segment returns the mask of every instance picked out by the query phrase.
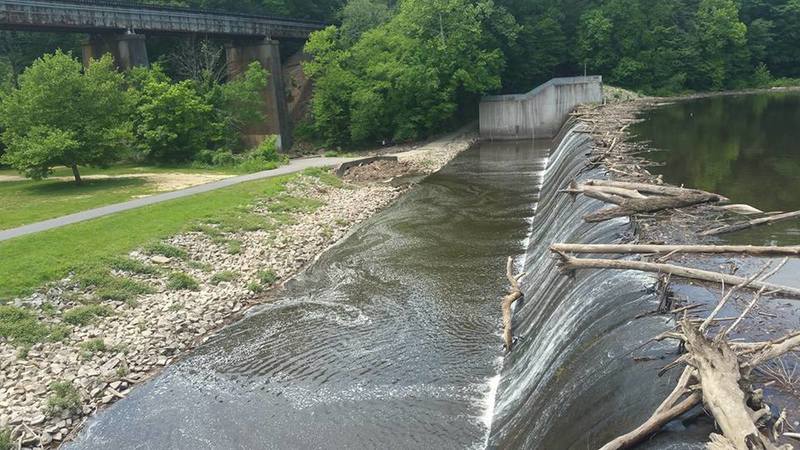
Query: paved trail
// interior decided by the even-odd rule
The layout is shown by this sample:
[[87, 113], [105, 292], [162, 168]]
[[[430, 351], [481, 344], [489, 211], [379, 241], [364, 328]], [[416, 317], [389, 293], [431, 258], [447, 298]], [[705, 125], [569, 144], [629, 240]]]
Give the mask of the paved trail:
[[289, 164], [278, 168], [246, 175], [228, 178], [217, 181], [191, 187], [186, 189], [164, 193], [142, 198], [105, 206], [76, 213], [11, 229], [0, 231], [0, 242], [22, 236], [102, 217], [120, 212], [175, 199], [186, 197], [227, 187], [242, 183], [296, 172], [313, 167], [326, 167], [333, 166], [355, 159], [353, 158], [335, 158], [321, 157], [319, 158], [308, 158], [291, 160]]

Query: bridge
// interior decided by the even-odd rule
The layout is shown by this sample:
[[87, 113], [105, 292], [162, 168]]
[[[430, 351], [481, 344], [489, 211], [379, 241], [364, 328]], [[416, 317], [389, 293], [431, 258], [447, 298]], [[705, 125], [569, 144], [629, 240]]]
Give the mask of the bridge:
[[82, 53], [84, 65], [106, 53], [111, 53], [120, 69], [126, 70], [136, 66], [149, 66], [145, 35], [201, 35], [225, 40], [226, 57], [229, 77], [236, 78], [251, 61], [259, 61], [270, 73], [270, 82], [265, 94], [267, 123], [259, 129], [251, 131], [251, 140], [258, 141], [268, 134], [279, 134], [282, 148], [287, 149], [291, 146], [291, 129], [278, 43], [278, 39], [306, 39], [311, 32], [323, 28], [325, 24], [319, 22], [261, 15], [246, 14], [139, 3], [117, 0], [69, 0], [59, 1], [37, 0], [0, 0], [0, 29], [26, 31], [72, 32], [88, 34]]

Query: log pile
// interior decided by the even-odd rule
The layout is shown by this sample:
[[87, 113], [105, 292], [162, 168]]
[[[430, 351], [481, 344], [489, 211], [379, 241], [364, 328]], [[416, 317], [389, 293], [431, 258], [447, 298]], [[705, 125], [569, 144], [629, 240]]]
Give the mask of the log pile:
[[[566, 243], [553, 243], [550, 249], [559, 260], [560, 267], [567, 273], [588, 269], [611, 269], [644, 271], [658, 274], [665, 291], [672, 278], [685, 278], [728, 288], [705, 318], [689, 317], [695, 305], [676, 308], [667, 305], [664, 310], [681, 316], [674, 330], [652, 339], [657, 340], [671, 339], [679, 342], [682, 353], [676, 360], [664, 367], [659, 375], [680, 367], [683, 371], [671, 393], [640, 426], [602, 446], [603, 450], [631, 448], [649, 438], [669, 423], [701, 405], [716, 421], [718, 433], [710, 434], [707, 448], [713, 450], [792, 449], [791, 445], [777, 446], [779, 436], [800, 437], [788, 424], [785, 412], [775, 421], [761, 391], [755, 388], [752, 375], [756, 368], [800, 349], [800, 330], [791, 330], [783, 336], [764, 342], [731, 341], [729, 337], [762, 299], [777, 295], [783, 298], [800, 298], [800, 289], [767, 281], [787, 262], [786, 258], [774, 268], [769, 265], [749, 277], [695, 268], [666, 262], [675, 255], [732, 255], [738, 257], [800, 257], [800, 246], [618, 244], [598, 245]], [[588, 158], [586, 169], [601, 167], [615, 180], [593, 179], [572, 182], [560, 192], [575, 196], [581, 195], [604, 202], [609, 205], [582, 218], [589, 223], [596, 223], [619, 217], [627, 217], [663, 228], [666, 222], [680, 222], [685, 231], [680, 236], [713, 236], [780, 221], [800, 218], [800, 211], [785, 213], [765, 213], [748, 205], [727, 205], [728, 199], [716, 193], [667, 185], [646, 169], [653, 163], [639, 155], [648, 151], [647, 145], [627, 142], [626, 129], [638, 120], [639, 105], [609, 107], [600, 114], [597, 106], [586, 107], [572, 115], [584, 124], [577, 132], [592, 134], [595, 146]], [[510, 262], [506, 272], [512, 287], [503, 300], [504, 343], [508, 351], [512, 350], [511, 305], [522, 296], [517, 277], [512, 276]], [[736, 292], [752, 291], [752, 298], [737, 317], [723, 318], [717, 316]], [[646, 226], [640, 228], [639, 239], [646, 242], [663, 242], [671, 233], [645, 234]], [[593, 255], [635, 255], [616, 259], [601, 258]], [[740, 220], [742, 215], [759, 215], [756, 219]]]
[[[674, 390], [642, 425], [606, 444], [601, 450], [612, 450], [630, 448], [650, 437], [664, 426], [702, 403], [706, 411], [713, 416], [722, 434], [712, 434], [707, 449], [765, 450], [792, 449], [791, 445], [780, 447], [773, 443], [764, 427], [771, 413], [760, 391], [752, 387], [751, 374], [754, 368], [800, 348], [800, 331], [796, 331], [773, 341], [765, 342], [729, 342], [728, 337], [765, 293], [797, 297], [800, 290], [767, 282], [788, 260], [788, 256], [769, 272], [769, 265], [748, 278], [668, 264], [608, 259], [576, 258], [566, 252], [597, 254], [609, 253], [671, 256], [677, 252], [735, 253], [740, 254], [797, 256], [799, 247], [710, 246], [553, 244], [550, 249], [559, 256], [562, 268], [567, 271], [589, 268], [640, 270], [718, 283], [734, 287], [721, 298], [712, 312], [702, 321], [690, 320], [686, 314], [688, 308], [680, 309], [684, 314], [677, 331], [658, 336], [654, 340], [673, 339], [680, 341], [686, 353], [662, 369], [662, 373], [679, 366], [686, 366]], [[716, 317], [734, 293], [743, 289], [755, 290], [752, 300], [738, 317], [732, 318], [732, 324], [713, 336], [709, 336], [710, 325], [720, 319]]]

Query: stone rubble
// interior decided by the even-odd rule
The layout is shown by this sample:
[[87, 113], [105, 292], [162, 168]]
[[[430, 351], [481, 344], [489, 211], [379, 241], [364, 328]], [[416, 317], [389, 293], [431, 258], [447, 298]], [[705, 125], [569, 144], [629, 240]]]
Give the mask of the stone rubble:
[[[332, 187], [313, 177], [299, 176], [288, 185], [286, 195], [318, 200], [323, 205], [313, 211], [291, 213], [289, 221], [266, 230], [225, 233], [225, 239], [241, 241], [239, 252], [231, 252], [227, 244], [200, 232], [189, 232], [172, 237], [165, 242], [187, 251], [186, 259], [146, 255], [139, 251], [131, 252], [130, 257], [166, 270], [153, 275], [113, 273], [148, 283], [157, 292], [138, 296], [134, 302], [104, 301], [114, 311], [113, 315], [81, 327], [75, 326], [64, 341], [37, 343], [21, 356], [18, 347], [0, 340], [0, 430], [10, 430], [17, 448], [50, 448], [72, 438], [89, 415], [125, 396], [131, 388], [151, 377], [184, 353], [209, 338], [214, 331], [240, 318], [247, 309], [263, 300], [265, 295], [250, 290], [262, 270], [273, 271], [280, 284], [306, 267], [323, 251], [345, 236], [353, 226], [365, 220], [394, 201], [407, 188], [390, 186], [386, 183], [346, 184], [341, 187]], [[45, 323], [60, 324], [60, 313], [92, 298], [92, 292], [80, 289], [70, 275], [25, 298], [16, 299], [14, 304], [36, 310]], [[419, 172], [430, 173], [437, 171], [458, 153], [474, 144], [474, 135], [463, 135], [443, 143], [433, 143], [402, 158]], [[80, 405], [70, 411], [48, 408], [48, 400], [53, 394], [54, 382], [70, 382], [80, 395]], [[169, 271], [181, 271], [198, 280], [199, 290], [169, 290], [166, 275]], [[108, 350], [88, 355], [79, 345], [91, 339], [102, 339]], [[237, 275], [234, 280], [212, 283], [211, 277], [219, 271], [231, 271]], [[255, 214], [265, 214], [269, 199], [252, 207]]]

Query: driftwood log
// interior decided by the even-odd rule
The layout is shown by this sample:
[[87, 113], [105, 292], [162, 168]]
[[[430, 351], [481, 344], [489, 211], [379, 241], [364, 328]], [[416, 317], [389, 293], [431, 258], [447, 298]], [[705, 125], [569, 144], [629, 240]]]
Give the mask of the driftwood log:
[[584, 184], [591, 186], [600, 186], [613, 187], [639, 191], [639, 192], [669, 196], [681, 196], [687, 194], [697, 194], [712, 195], [718, 197], [720, 202], [725, 202], [729, 200], [726, 197], [713, 193], [701, 190], [683, 188], [679, 187], [637, 182], [629, 182], [606, 180], [587, 180]]
[[513, 273], [513, 258], [509, 257], [507, 261], [506, 270], [506, 275], [510, 284], [509, 293], [503, 297], [501, 305], [503, 321], [503, 334], [504, 346], [507, 352], [511, 352], [513, 347], [512, 305], [518, 300], [522, 298], [523, 294], [519, 282], [525, 274], [523, 273], [516, 276]]
[[765, 225], [796, 218], [800, 218], [800, 211], [794, 211], [751, 220], [743, 222], [716, 228], [702, 232], [700, 235], [705, 236], [713, 236], [737, 231], [761, 225]]
[[614, 259], [574, 258], [563, 253], [558, 253], [561, 259], [561, 267], [567, 272], [579, 269], [604, 269], [635, 270], [656, 273], [665, 273], [684, 278], [734, 285], [746, 284], [748, 288], [759, 289], [764, 287], [766, 291], [782, 294], [794, 298], [800, 298], [800, 289], [757, 280], [747, 283], [747, 279], [738, 276], [716, 272], [668, 264]]
[[635, 214], [659, 212], [663, 210], [681, 208], [707, 203], [719, 202], [721, 197], [715, 194], [701, 193], [687, 193], [679, 196], [659, 197], [655, 196], [642, 199], [627, 198], [616, 206], [602, 209], [593, 213], [588, 214], [583, 217], [584, 221], [591, 223], [601, 222], [615, 218], [630, 216]]
[[742, 378], [737, 355], [724, 340], [709, 340], [686, 319], [682, 324], [687, 349], [689, 353], [689, 364], [697, 370], [697, 377], [701, 386], [703, 402], [706, 409], [714, 418], [724, 436], [712, 436], [713, 445], [721, 445], [724, 441], [728, 446], [723, 448], [742, 450], [762, 449], [769, 450], [778, 448], [756, 428], [754, 417], [758, 413], [747, 406], [747, 397], [740, 385]]
[[688, 253], [719, 254], [736, 253], [757, 256], [800, 256], [800, 246], [762, 246], [740, 245], [668, 245], [602, 244], [572, 244], [558, 243], [551, 245], [551, 250], [555, 252], [597, 254], [654, 254], [658, 255]]

